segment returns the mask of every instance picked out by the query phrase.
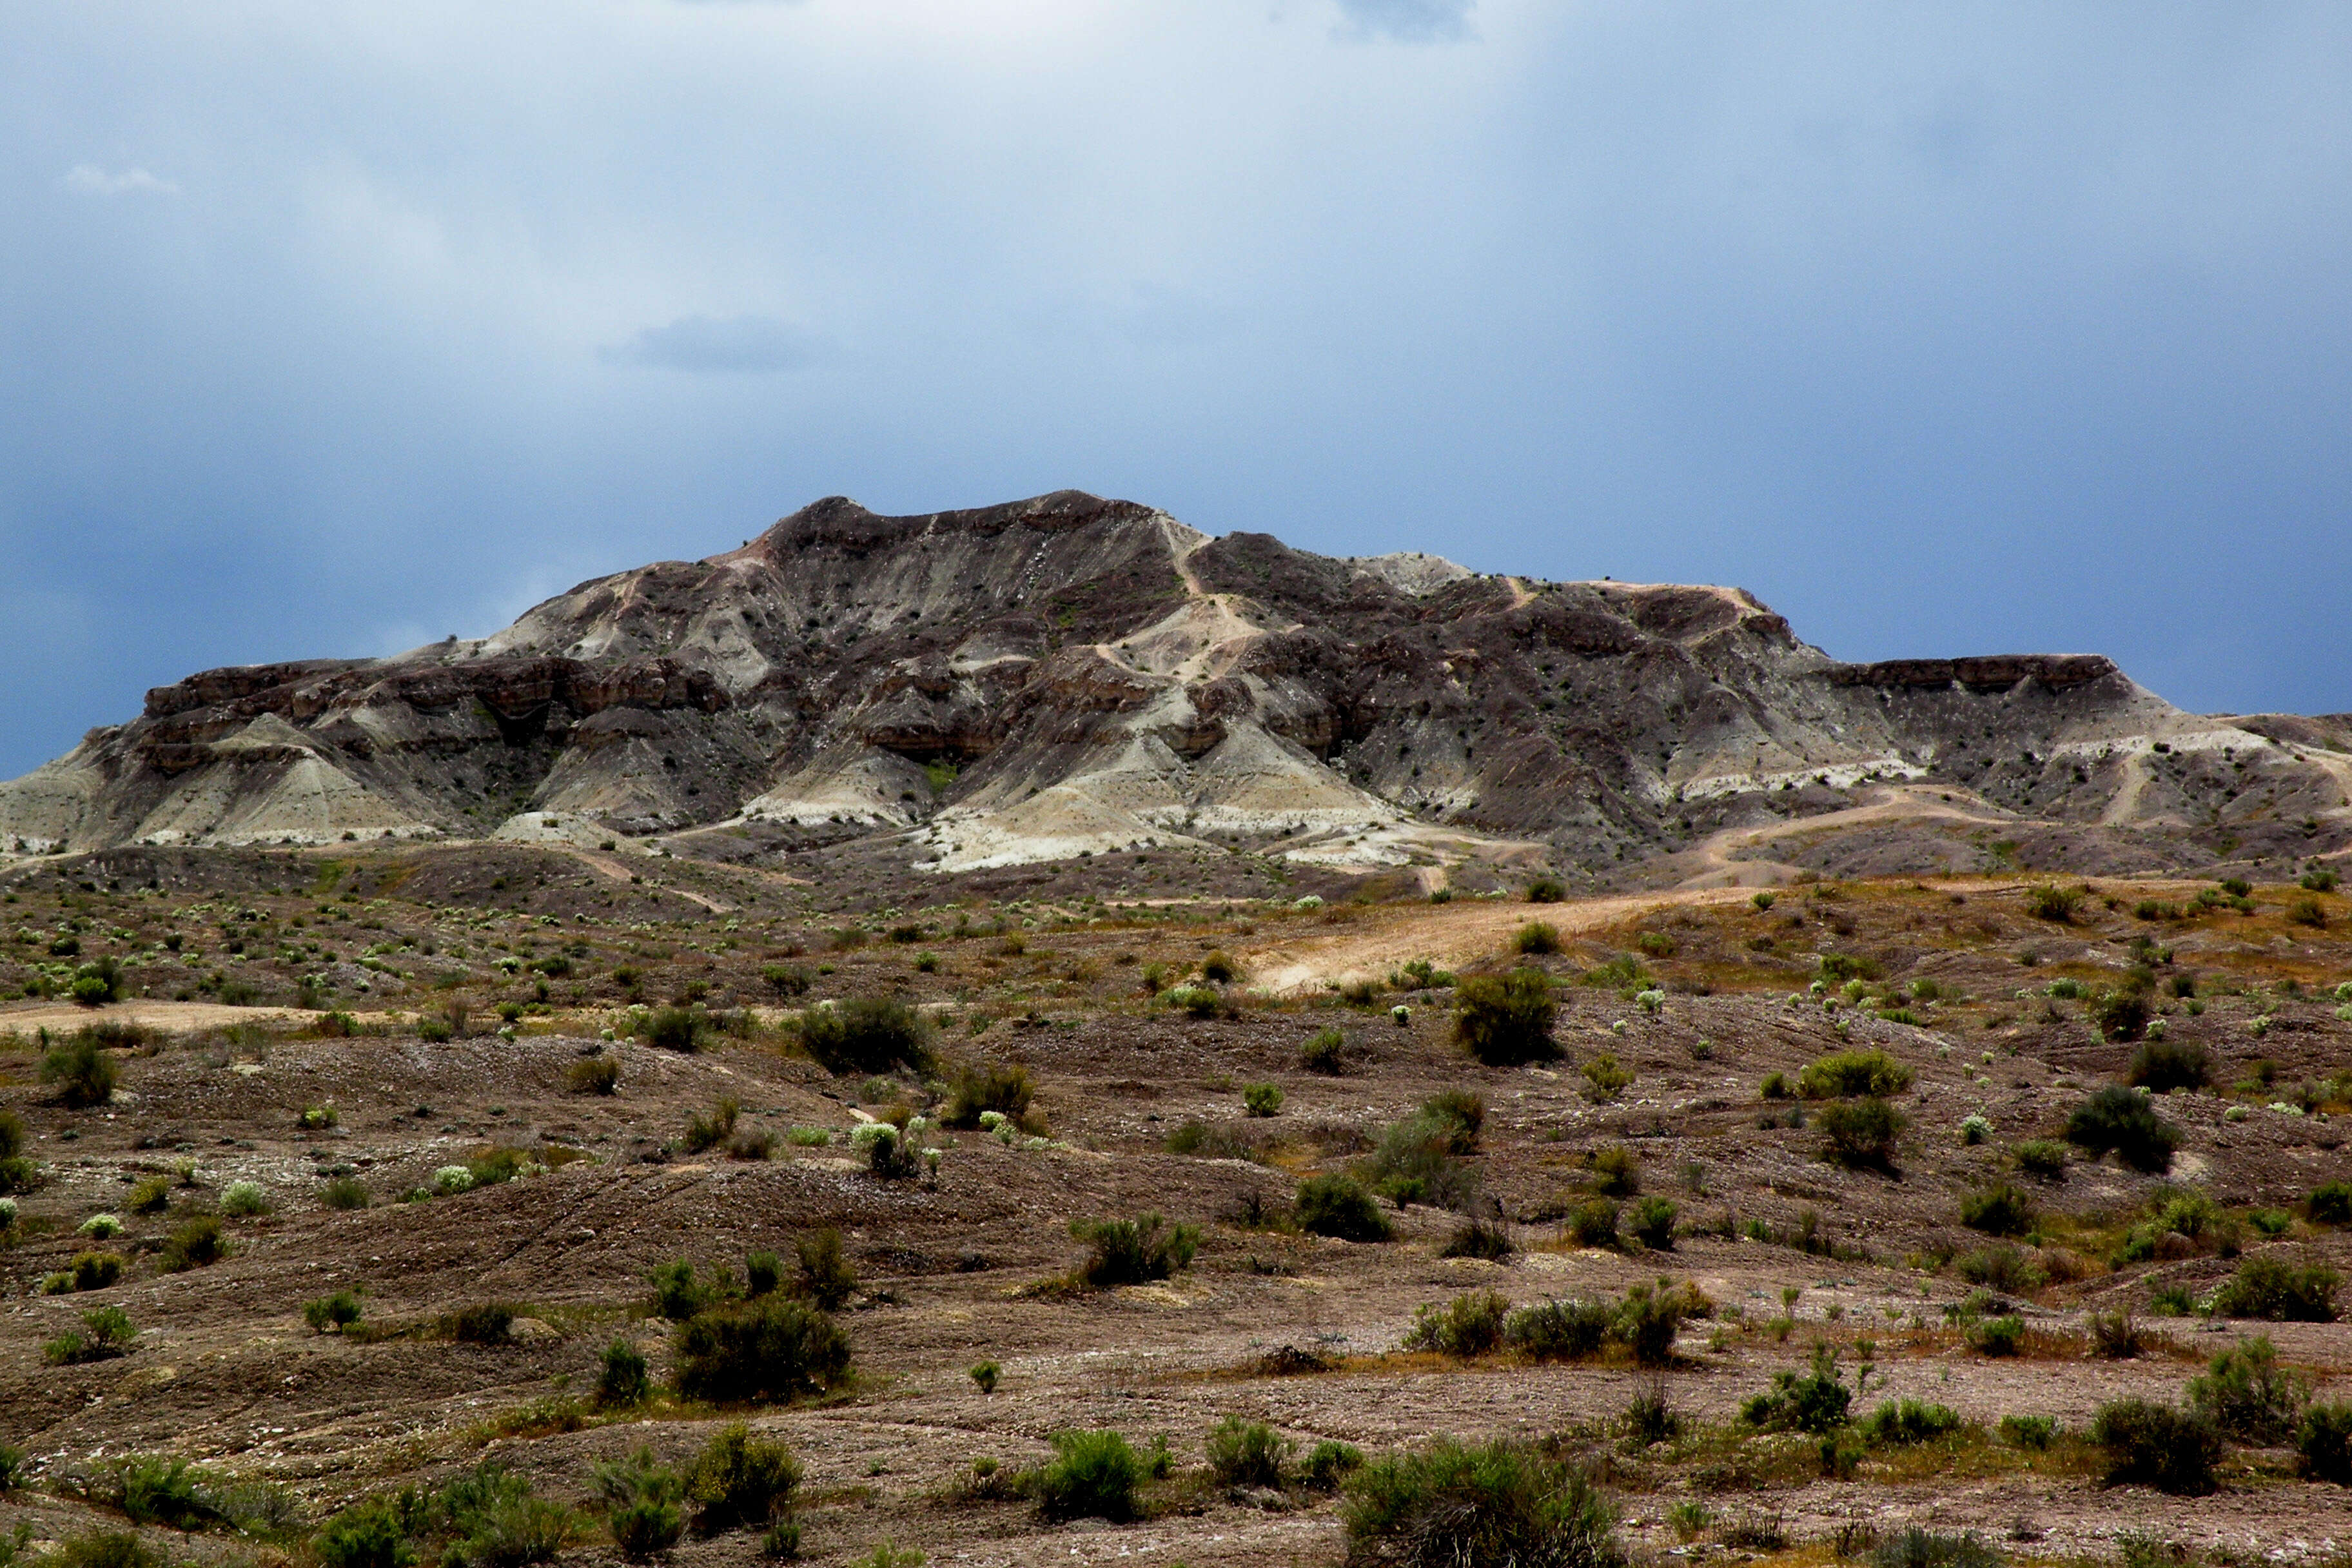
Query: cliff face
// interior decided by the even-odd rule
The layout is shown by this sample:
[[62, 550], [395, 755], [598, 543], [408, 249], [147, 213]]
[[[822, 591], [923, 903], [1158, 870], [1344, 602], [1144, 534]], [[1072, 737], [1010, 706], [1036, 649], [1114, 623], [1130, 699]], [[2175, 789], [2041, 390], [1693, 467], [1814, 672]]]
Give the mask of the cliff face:
[[885, 834], [917, 864], [950, 869], [1193, 837], [1242, 837], [1305, 859], [1352, 866], [1535, 848], [1569, 862], [1621, 863], [1786, 807], [1790, 796], [1899, 779], [1946, 782], [1994, 810], [2114, 829], [2161, 828], [2182, 843], [2307, 854], [2344, 837], [2348, 769], [2341, 723], [2274, 716], [2235, 722], [2176, 710], [2095, 656], [2016, 656], [1842, 665], [1797, 639], [1785, 621], [1738, 589], [1483, 578], [1429, 555], [1331, 560], [1246, 532], [1213, 540], [1148, 507], [1067, 492], [979, 510], [883, 518], [841, 498], [812, 504], [740, 550], [697, 563], [663, 563], [580, 584], [485, 640], [440, 644], [380, 661], [321, 660], [208, 671], [151, 692], [141, 717], [92, 733], [72, 753], [0, 788], [0, 840], [26, 852], [145, 843], [331, 842], [349, 837], [646, 836], [740, 818], [779, 825], [807, 839]]

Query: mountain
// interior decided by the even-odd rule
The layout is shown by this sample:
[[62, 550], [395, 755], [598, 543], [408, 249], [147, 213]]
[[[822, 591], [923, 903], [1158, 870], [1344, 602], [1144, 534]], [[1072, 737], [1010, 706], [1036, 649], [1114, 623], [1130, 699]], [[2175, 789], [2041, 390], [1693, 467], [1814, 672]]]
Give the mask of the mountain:
[[1740, 589], [1484, 576], [1429, 554], [1322, 558], [1255, 532], [1209, 537], [1150, 507], [1067, 491], [990, 509], [888, 518], [836, 497], [796, 511], [736, 552], [599, 577], [536, 606], [497, 635], [369, 660], [327, 659], [209, 670], [148, 692], [143, 712], [0, 789], [0, 839], [20, 854], [118, 847], [498, 837], [697, 845], [716, 826], [785, 851], [850, 840], [943, 873], [1186, 840], [1243, 845], [1342, 870], [1476, 859], [1624, 876], [1742, 877], [1745, 865], [1889, 871], [2023, 864], [2120, 870], [2301, 860], [2352, 842], [2352, 717], [2203, 717], [2171, 707], [2097, 655], [2032, 654], [1845, 664], [1799, 640], [1785, 621]]

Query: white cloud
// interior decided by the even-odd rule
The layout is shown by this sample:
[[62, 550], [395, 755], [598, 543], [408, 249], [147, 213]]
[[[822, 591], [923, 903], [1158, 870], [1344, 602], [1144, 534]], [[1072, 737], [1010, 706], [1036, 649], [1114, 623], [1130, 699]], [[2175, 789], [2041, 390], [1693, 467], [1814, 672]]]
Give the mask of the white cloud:
[[770, 316], [743, 315], [727, 318], [684, 316], [663, 326], [643, 329], [625, 343], [599, 349], [599, 358], [607, 364], [667, 369], [697, 374], [763, 374], [791, 369], [805, 363], [814, 356], [814, 344], [804, 333]]
[[1381, 35], [1402, 41], [1419, 42], [1459, 40], [1469, 36], [1467, 16], [1476, 0], [1337, 0], [1357, 35]]
[[65, 188], [80, 194], [111, 196], [131, 193], [176, 195], [181, 188], [175, 184], [161, 179], [143, 168], [133, 166], [119, 174], [111, 174], [100, 166], [85, 163], [74, 166], [61, 180]]

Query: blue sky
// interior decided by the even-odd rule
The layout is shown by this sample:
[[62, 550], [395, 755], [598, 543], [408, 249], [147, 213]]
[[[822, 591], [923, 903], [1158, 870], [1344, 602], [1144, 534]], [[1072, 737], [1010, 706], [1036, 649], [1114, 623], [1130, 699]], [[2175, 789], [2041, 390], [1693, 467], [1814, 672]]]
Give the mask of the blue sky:
[[19, 773], [135, 710], [142, 689], [213, 664], [383, 651], [498, 627], [535, 600], [603, 571], [725, 549], [818, 495], [919, 511], [1076, 487], [1155, 502], [1206, 531], [1262, 530], [1330, 553], [1428, 548], [1485, 570], [1745, 584], [1840, 658], [2040, 649], [2108, 651], [2158, 692], [2200, 710], [2352, 710], [2352, 6], [1588, 5], [1486, 0], [549, 0], [142, 6], [29, 0], [0, 15], [0, 773]]

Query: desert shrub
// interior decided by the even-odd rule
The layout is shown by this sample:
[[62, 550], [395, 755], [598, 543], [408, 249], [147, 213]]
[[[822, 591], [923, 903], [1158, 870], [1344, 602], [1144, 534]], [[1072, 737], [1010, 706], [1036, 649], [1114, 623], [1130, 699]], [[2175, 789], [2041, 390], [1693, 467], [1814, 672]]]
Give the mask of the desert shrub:
[[2147, 1027], [2151, 1011], [2145, 992], [2133, 988], [2111, 991], [2102, 990], [2089, 999], [2084, 1016], [2104, 1037], [2116, 1042], [2137, 1039]]
[[2033, 1229], [2035, 1218], [2032, 1202], [2027, 1194], [2011, 1184], [2003, 1183], [1963, 1196], [1958, 1209], [1962, 1225], [1994, 1237], [2023, 1236]]
[[339, 1331], [362, 1321], [363, 1310], [356, 1292], [344, 1289], [326, 1297], [305, 1302], [303, 1312], [306, 1323], [315, 1332], [322, 1333], [331, 1329]]
[[1465, 1221], [1453, 1232], [1440, 1248], [1439, 1256], [1443, 1258], [1469, 1258], [1497, 1261], [1507, 1258], [1514, 1253], [1515, 1247], [1507, 1228], [1499, 1223], [1474, 1219]]
[[761, 969], [761, 977], [779, 997], [792, 997], [803, 994], [811, 988], [812, 979], [806, 968], [797, 965], [770, 963]]
[[1549, 977], [1536, 968], [1518, 968], [1503, 976], [1471, 976], [1460, 980], [1455, 988], [1455, 1037], [1483, 1065], [1505, 1067], [1556, 1058], [1560, 1050], [1550, 1035], [1557, 1010]]
[[1840, 1051], [1816, 1059], [1802, 1069], [1798, 1079], [1798, 1091], [1809, 1100], [1861, 1097], [1884, 1097], [1903, 1092], [1909, 1088], [1914, 1077], [1910, 1068], [1888, 1057], [1882, 1049]]
[[968, 1369], [968, 1375], [984, 1396], [992, 1395], [1001, 1378], [1002, 1364], [991, 1358], [975, 1363]]
[[690, 1116], [681, 1141], [682, 1147], [688, 1153], [703, 1152], [721, 1143], [733, 1134], [740, 1113], [740, 1104], [731, 1097], [720, 1099], [708, 1114], [698, 1112]]
[[2026, 894], [2026, 907], [2032, 917], [2063, 924], [2072, 921], [2082, 898], [2078, 892], [2046, 883], [2029, 888]]
[[149, 1457], [122, 1460], [114, 1476], [122, 1511], [135, 1524], [159, 1523], [180, 1530], [196, 1529], [219, 1514], [209, 1497], [212, 1478], [184, 1459]]
[[320, 1188], [320, 1198], [323, 1206], [331, 1210], [343, 1211], [362, 1210], [370, 1206], [371, 1199], [366, 1187], [354, 1177], [346, 1175], [329, 1178]]
[[39, 1069], [40, 1083], [57, 1086], [59, 1102], [70, 1108], [88, 1108], [108, 1102], [119, 1080], [119, 1069], [111, 1057], [105, 1054], [90, 1031], [83, 1031], [53, 1045], [44, 1055]]
[[2255, 1446], [2273, 1447], [2292, 1439], [2308, 1394], [2308, 1384], [2278, 1363], [2275, 1348], [2267, 1335], [2256, 1335], [2222, 1352], [2210, 1360], [2208, 1373], [2190, 1380], [2186, 1392], [2189, 1408], [2210, 1420], [2227, 1436]]
[[1181, 985], [1171, 988], [1161, 994], [1167, 1005], [1184, 1012], [1194, 1018], [1202, 1019], [1213, 1017], [1223, 1005], [1223, 999], [1214, 989], [1202, 985]]
[[2315, 898], [2305, 897], [2292, 900], [2287, 907], [2286, 919], [2291, 922], [2315, 928], [2324, 928], [2327, 923], [2326, 909]]
[[800, 1465], [784, 1444], [754, 1436], [746, 1424], [739, 1421], [723, 1427], [691, 1462], [683, 1479], [684, 1495], [694, 1504], [694, 1529], [706, 1537], [742, 1526], [761, 1527], [788, 1513], [802, 1474]]
[[1988, 1357], [2012, 1357], [2021, 1349], [2024, 1328], [2022, 1318], [2013, 1314], [1981, 1319], [1969, 1326], [1965, 1336], [1970, 1348]]
[[159, 1260], [165, 1272], [183, 1272], [218, 1262], [229, 1255], [230, 1247], [217, 1217], [210, 1215], [194, 1215], [173, 1230], [167, 1237]]
[[1958, 1430], [1962, 1424], [1957, 1413], [1943, 1405], [1905, 1399], [1885, 1402], [1858, 1424], [1864, 1440], [1874, 1446], [1908, 1446], [1934, 1440]]
[[2088, 1330], [2094, 1353], [2107, 1359], [2131, 1359], [2139, 1355], [2146, 1347], [2146, 1338], [2127, 1307], [2119, 1307], [2108, 1311], [2093, 1311], [2088, 1317]]
[[2171, 1494], [2200, 1494], [2212, 1490], [2214, 1467], [2222, 1450], [2222, 1435], [2210, 1419], [2195, 1412], [2134, 1397], [2102, 1405], [2090, 1430], [2090, 1441], [2106, 1450], [2106, 1484], [2141, 1483]]
[[1352, 1177], [1333, 1173], [1307, 1178], [1297, 1190], [1294, 1210], [1295, 1220], [1304, 1231], [1353, 1242], [1380, 1242], [1389, 1240], [1394, 1232], [1370, 1195]]
[[1230, 1488], [1250, 1487], [1279, 1489], [1283, 1484], [1286, 1461], [1295, 1445], [1264, 1423], [1248, 1421], [1237, 1415], [1228, 1415], [1212, 1429], [1205, 1442], [1205, 1456], [1212, 1473], [1219, 1484]]
[[2352, 1182], [2337, 1181], [2317, 1185], [2306, 1197], [2305, 1206], [2307, 1216], [2315, 1224], [2336, 1226], [2352, 1225]]
[[678, 1391], [686, 1396], [722, 1404], [789, 1401], [830, 1391], [849, 1377], [852, 1352], [846, 1336], [827, 1313], [796, 1300], [767, 1297], [711, 1307], [678, 1325], [674, 1332]]
[[2153, 1174], [2168, 1171], [2181, 1136], [2178, 1129], [2157, 1113], [2144, 1090], [2112, 1085], [2096, 1091], [2068, 1116], [2064, 1139], [2096, 1158], [2112, 1151], [2130, 1168]]
[[83, 1311], [81, 1328], [70, 1330], [44, 1342], [45, 1359], [53, 1365], [82, 1364], [125, 1355], [134, 1347], [137, 1331], [128, 1316], [120, 1308], [109, 1306]]
[[1243, 971], [1236, 962], [1221, 950], [1213, 950], [1202, 958], [1199, 966], [1202, 979], [1215, 984], [1229, 984], [1243, 978]]
[[1478, 1172], [1463, 1158], [1475, 1152], [1485, 1112], [1483, 1101], [1475, 1092], [1453, 1089], [1432, 1097], [1412, 1115], [1387, 1128], [1364, 1169], [1379, 1194], [1400, 1205], [1423, 1202], [1457, 1209], [1467, 1208], [1478, 1188]]
[[327, 1520], [311, 1542], [322, 1568], [408, 1568], [417, 1561], [417, 1552], [410, 1541], [398, 1500], [382, 1495], [347, 1507]]
[[1301, 1048], [1300, 1064], [1302, 1069], [1327, 1076], [1339, 1076], [1346, 1069], [1344, 1032], [1335, 1026], [1328, 1026], [1312, 1035]]
[[448, 1337], [459, 1342], [496, 1346], [507, 1343], [516, 1312], [511, 1303], [492, 1301], [470, 1304], [445, 1316], [441, 1321], [443, 1330]]
[[1606, 1347], [1614, 1313], [1608, 1302], [1591, 1299], [1552, 1300], [1514, 1310], [1505, 1321], [1504, 1338], [1512, 1348], [1534, 1359], [1550, 1361], [1578, 1361], [1598, 1356]]
[[958, 1069], [942, 1124], [950, 1128], [967, 1130], [977, 1128], [983, 1112], [995, 1111], [1017, 1124], [1023, 1122], [1031, 1111], [1035, 1091], [1034, 1083], [1026, 1068], [1006, 1062], [967, 1063]]
[[1555, 954], [1560, 951], [1560, 938], [1557, 928], [1547, 922], [1538, 921], [1527, 923], [1519, 928], [1514, 936], [1513, 948], [1517, 953], [1528, 955]]
[[2012, 1415], [2001, 1417], [1997, 1429], [2000, 1439], [2015, 1447], [2040, 1450], [2048, 1448], [2057, 1436], [2058, 1424], [2054, 1418], [2045, 1415]]
[[649, 1447], [640, 1447], [624, 1460], [597, 1462], [592, 1471], [595, 1490], [605, 1505], [607, 1526], [617, 1547], [629, 1559], [641, 1562], [675, 1546], [684, 1531], [684, 1481], [675, 1470], [657, 1462]]
[[2312, 1479], [2352, 1486], [2352, 1403], [2314, 1404], [2305, 1411], [2295, 1435], [2295, 1445], [2303, 1458], [2305, 1474]]
[[1810, 1369], [1802, 1373], [1786, 1370], [1773, 1373], [1771, 1388], [1747, 1400], [1741, 1406], [1741, 1418], [1750, 1426], [1768, 1430], [1801, 1431], [1816, 1436], [1827, 1436], [1845, 1425], [1852, 1394], [1837, 1373], [1834, 1352], [1825, 1343], [1816, 1343]]
[[2232, 1277], [2222, 1284], [2208, 1303], [2208, 1310], [2216, 1317], [2267, 1319], [2292, 1321], [2336, 1321], [2338, 1313], [2334, 1299], [2341, 1280], [2336, 1271], [2322, 1262], [2295, 1266], [2268, 1256], [2244, 1258]]
[[265, 1215], [269, 1212], [269, 1205], [262, 1188], [257, 1184], [248, 1181], [231, 1182], [223, 1189], [220, 1205], [222, 1214], [234, 1217], [248, 1217]]
[[844, 1251], [840, 1232], [833, 1227], [824, 1227], [794, 1238], [795, 1271], [793, 1292], [827, 1312], [838, 1311], [856, 1291], [860, 1283]]
[[1767, 1101], [1789, 1099], [1792, 1091], [1786, 1075], [1779, 1070], [1766, 1074], [1759, 1086], [1759, 1097]]
[[709, 1020], [689, 1007], [674, 1005], [657, 1009], [646, 1018], [640, 1028], [640, 1036], [648, 1046], [683, 1053], [698, 1052], [709, 1028]]
[[893, 997], [852, 998], [829, 1008], [812, 1008], [801, 1016], [801, 1044], [814, 1060], [835, 1075], [886, 1072], [902, 1066], [921, 1072], [930, 1065], [930, 1033], [929, 1026], [912, 1006]]
[[1488, 1353], [1501, 1343], [1508, 1303], [1497, 1292], [1490, 1291], [1468, 1293], [1444, 1304], [1427, 1303], [1416, 1310], [1414, 1321], [1402, 1341], [1405, 1349], [1429, 1351], [1466, 1359]]
[[1595, 1190], [1609, 1196], [1621, 1197], [1635, 1195], [1640, 1190], [1640, 1159], [1632, 1149], [1622, 1144], [1609, 1144], [1594, 1150], [1590, 1157], [1589, 1167], [1592, 1173]]
[[728, 1296], [731, 1287], [722, 1271], [708, 1279], [698, 1279], [693, 1263], [682, 1258], [649, 1270], [647, 1277], [653, 1288], [651, 1309], [656, 1315], [672, 1321], [684, 1321]]
[[1880, 1542], [1872, 1553], [1872, 1568], [2001, 1568], [2002, 1555], [1971, 1532], [1954, 1535], [1911, 1526]]
[[1582, 1469], [1538, 1449], [1502, 1441], [1473, 1446], [1442, 1438], [1423, 1448], [1383, 1457], [1360, 1468], [1348, 1482], [1341, 1517], [1352, 1563], [1395, 1564], [1397, 1568], [1452, 1568], [1454, 1564], [1523, 1563], [1555, 1568], [1622, 1568], [1626, 1557], [1614, 1534], [1614, 1512]]
[[2177, 1089], [2202, 1089], [2210, 1082], [2212, 1068], [2210, 1054], [2205, 1047], [2195, 1043], [2151, 1039], [2136, 1047], [2126, 1073], [2129, 1083], [2159, 1094]]
[[74, 1256], [68, 1268], [71, 1289], [78, 1292], [108, 1289], [121, 1280], [127, 1260], [122, 1255], [110, 1252], [86, 1251]]
[[1559, 879], [1548, 877], [1538, 877], [1529, 883], [1525, 895], [1526, 901], [1531, 903], [1559, 903], [1565, 899], [1566, 889]]
[[1088, 1287], [1098, 1289], [1162, 1279], [1189, 1268], [1198, 1246], [1198, 1228], [1185, 1224], [1171, 1225], [1158, 1213], [1146, 1213], [1131, 1220], [1073, 1220], [1069, 1234], [1090, 1247], [1087, 1258], [1078, 1267], [1077, 1277]]
[[2011, 1152], [2018, 1167], [2030, 1174], [2047, 1180], [2063, 1179], [2065, 1168], [2067, 1145], [2062, 1141], [2042, 1139], [2024, 1141], [2015, 1145]]
[[1580, 1066], [1580, 1074], [1585, 1079], [1584, 1097], [1594, 1104], [1605, 1104], [1615, 1100], [1626, 1087], [1633, 1081], [1634, 1075], [1623, 1067], [1614, 1054], [1603, 1051], [1596, 1054]]
[[1976, 1250], [1961, 1256], [1955, 1262], [1955, 1271], [1967, 1282], [2001, 1291], [2022, 1292], [2040, 1289], [2047, 1280], [2046, 1273], [2032, 1258], [2014, 1246], [2002, 1245]]
[[1351, 1445], [1333, 1439], [1318, 1441], [1308, 1452], [1298, 1471], [1298, 1483], [1309, 1490], [1325, 1491], [1335, 1489], [1349, 1477], [1362, 1468], [1364, 1461], [1361, 1452]]
[[867, 1169], [872, 1175], [884, 1180], [907, 1180], [922, 1173], [924, 1154], [916, 1147], [913, 1138], [889, 1122], [863, 1125], [853, 1133], [853, 1143], [863, 1143], [867, 1156]]
[[1118, 1522], [1134, 1518], [1138, 1510], [1137, 1492], [1151, 1468], [1151, 1458], [1137, 1451], [1121, 1434], [1104, 1430], [1058, 1432], [1050, 1437], [1055, 1455], [1034, 1473], [1033, 1489], [1046, 1516], [1057, 1519], [1097, 1517]]
[[1621, 1205], [1606, 1198], [1593, 1197], [1577, 1205], [1567, 1216], [1565, 1230], [1579, 1247], [1607, 1249], [1618, 1246]]
[[1633, 1234], [1643, 1246], [1655, 1250], [1674, 1250], [1675, 1233], [1678, 1212], [1675, 1205], [1669, 1200], [1654, 1195], [1641, 1200], [1633, 1206], [1630, 1224]]
[[568, 1089], [574, 1093], [611, 1096], [616, 1092], [620, 1078], [620, 1065], [617, 1057], [607, 1051], [594, 1056], [577, 1059], [567, 1068], [566, 1080]]
[[1611, 1334], [1628, 1350], [1636, 1363], [1645, 1366], [1664, 1366], [1673, 1361], [1673, 1348], [1683, 1322], [1707, 1307], [1694, 1289], [1671, 1286], [1662, 1279], [1655, 1287], [1642, 1284], [1633, 1287], [1612, 1314]]
[[644, 1404], [651, 1396], [652, 1387], [646, 1359], [629, 1341], [615, 1336], [600, 1353], [596, 1404], [603, 1408], [626, 1408]]
[[1906, 1119], [1882, 1098], [1835, 1101], [1821, 1110], [1815, 1122], [1826, 1138], [1825, 1157], [1847, 1165], [1889, 1167], [1894, 1162], [1897, 1142], [1906, 1125]]
[[1268, 1118], [1278, 1114], [1285, 1098], [1284, 1092], [1278, 1085], [1271, 1083], [1254, 1083], [1244, 1086], [1243, 1098], [1246, 1113], [1251, 1117]]

